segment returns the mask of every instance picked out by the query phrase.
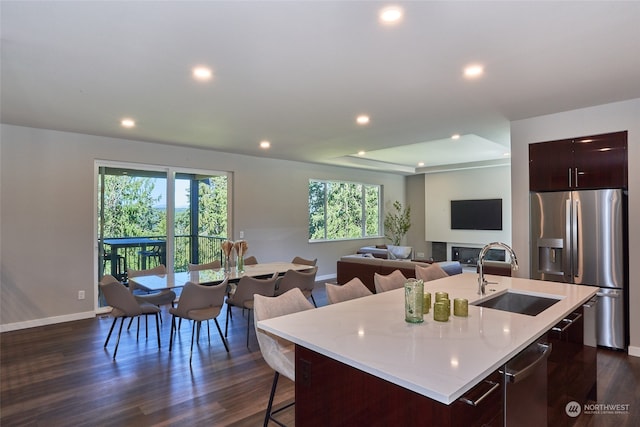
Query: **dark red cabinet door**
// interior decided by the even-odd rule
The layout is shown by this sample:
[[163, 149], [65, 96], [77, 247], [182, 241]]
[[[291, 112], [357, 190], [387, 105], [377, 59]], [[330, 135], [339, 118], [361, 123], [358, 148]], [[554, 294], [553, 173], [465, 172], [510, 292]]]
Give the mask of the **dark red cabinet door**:
[[570, 168], [573, 163], [573, 139], [548, 142], [529, 144], [529, 165], [530, 191], [560, 191], [569, 189], [569, 176]]
[[622, 188], [626, 188], [627, 184], [627, 131], [579, 138], [574, 141], [574, 189]]
[[529, 144], [529, 174], [531, 191], [557, 191], [610, 188], [627, 188], [627, 131], [569, 139]]

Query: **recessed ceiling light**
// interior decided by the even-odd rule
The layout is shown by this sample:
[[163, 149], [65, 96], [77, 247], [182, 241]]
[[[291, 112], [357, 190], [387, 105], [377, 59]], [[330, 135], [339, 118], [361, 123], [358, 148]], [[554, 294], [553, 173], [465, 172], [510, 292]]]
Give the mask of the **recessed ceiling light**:
[[134, 120], [129, 118], [126, 118], [121, 120], [121, 126], [125, 127], [126, 128], [131, 128], [135, 127], [135, 122]]
[[476, 78], [482, 75], [484, 71], [483, 67], [480, 65], [474, 64], [476, 65], [472, 65], [465, 67], [464, 72], [464, 76], [468, 78]]
[[192, 73], [193, 77], [197, 80], [204, 81], [210, 80], [212, 77], [212, 71], [210, 68], [202, 66], [198, 66], [193, 68]]
[[419, 162], [418, 165], [420, 167], [422, 167], [426, 164], [423, 162]]
[[356, 120], [357, 123], [361, 125], [369, 124], [370, 122], [370, 117], [366, 115], [359, 115]]
[[502, 154], [504, 155], [502, 156], [506, 157], [510, 157], [510, 153], [508, 152], [506, 152]]
[[365, 151], [362, 150], [357, 153], [359, 156], [363, 156], [365, 155]]
[[403, 9], [397, 6], [389, 6], [380, 10], [379, 15], [379, 20], [382, 24], [389, 25], [398, 24], [396, 23], [400, 22], [403, 16]]
[[270, 142], [266, 140], [264, 140], [260, 142], [260, 147], [264, 149], [270, 148]]
[[460, 134], [455, 134], [451, 136], [451, 139], [456, 140], [460, 138]]

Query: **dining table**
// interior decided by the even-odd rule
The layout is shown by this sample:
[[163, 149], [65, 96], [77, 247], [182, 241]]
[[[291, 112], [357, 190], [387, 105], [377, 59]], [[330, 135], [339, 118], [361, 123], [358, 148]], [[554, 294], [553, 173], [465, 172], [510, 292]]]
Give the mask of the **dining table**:
[[154, 291], [184, 287], [187, 282], [191, 282], [203, 285], [215, 285], [221, 283], [226, 277], [229, 283], [238, 283], [242, 277], [246, 276], [259, 278], [272, 276], [276, 273], [281, 275], [290, 270], [302, 271], [312, 269], [313, 266], [288, 262], [269, 262], [250, 265], [245, 265], [244, 270], [239, 272], [236, 268], [232, 268], [226, 273], [223, 268], [181, 272], [170, 272], [160, 275], [152, 275], [138, 276], [134, 278], [129, 278], [129, 281], [135, 283], [137, 287], [149, 291]]
[[[160, 248], [160, 252], [162, 259], [159, 261], [163, 264], [167, 263], [164, 258], [166, 251], [166, 240], [156, 238], [144, 237], [126, 237], [122, 238], [108, 238], [103, 240], [103, 244], [110, 246], [111, 275], [115, 277], [121, 277], [128, 267], [127, 263], [126, 248], [140, 248], [140, 251], [145, 251], [149, 247], [157, 246]], [[118, 258], [120, 249], [125, 249], [124, 256], [124, 271], [118, 271]], [[142, 269], [146, 269], [146, 262], [145, 258], [142, 258]]]

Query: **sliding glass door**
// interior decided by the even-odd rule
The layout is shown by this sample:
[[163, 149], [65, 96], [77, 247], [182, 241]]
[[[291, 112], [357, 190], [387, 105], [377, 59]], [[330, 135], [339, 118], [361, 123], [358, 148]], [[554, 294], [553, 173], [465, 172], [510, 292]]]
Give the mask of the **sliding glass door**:
[[[163, 263], [169, 270], [185, 271], [189, 263], [202, 263], [221, 258], [221, 242], [227, 238], [231, 218], [229, 204], [230, 173], [210, 171], [193, 171], [144, 165], [107, 162], [98, 162], [96, 166], [97, 176], [97, 264], [98, 280], [108, 273], [127, 284], [127, 269], [148, 269]], [[98, 307], [104, 305], [99, 296]]]

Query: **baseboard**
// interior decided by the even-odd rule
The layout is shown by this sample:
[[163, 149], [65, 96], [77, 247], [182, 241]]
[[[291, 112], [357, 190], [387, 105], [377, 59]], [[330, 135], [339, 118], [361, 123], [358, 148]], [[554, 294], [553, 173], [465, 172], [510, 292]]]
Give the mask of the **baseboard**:
[[87, 312], [75, 313], [67, 315], [44, 318], [31, 320], [22, 322], [18, 322], [0, 325], [0, 332], [5, 332], [30, 328], [72, 321], [86, 319], [95, 317], [96, 313], [93, 311]]
[[316, 276], [316, 281], [328, 281], [334, 279], [336, 279], [337, 275], [338, 274], [328, 274], [330, 275]]
[[640, 357], [640, 347], [629, 346], [628, 349], [628, 354], [631, 356]]

